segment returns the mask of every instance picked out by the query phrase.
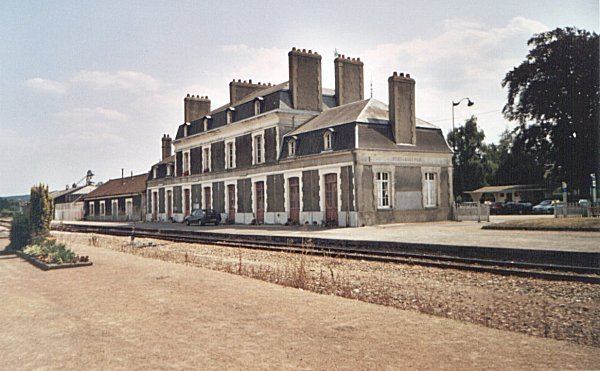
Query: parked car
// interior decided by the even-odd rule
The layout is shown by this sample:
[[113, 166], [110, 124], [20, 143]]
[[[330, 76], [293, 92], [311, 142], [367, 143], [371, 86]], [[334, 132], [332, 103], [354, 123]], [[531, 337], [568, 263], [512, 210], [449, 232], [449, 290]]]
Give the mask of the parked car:
[[555, 202], [551, 200], [543, 200], [542, 202], [537, 205], [536, 204], [533, 208], [533, 213], [536, 214], [553, 214], [554, 210]]
[[502, 213], [505, 214], [527, 214], [531, 213], [532, 209], [532, 204], [528, 202], [518, 202], [508, 201], [510, 202], [506, 202], [503, 206]]
[[497, 215], [502, 214], [503, 212], [503, 204], [500, 202], [491, 202], [490, 205], [490, 214]]
[[209, 209], [194, 209], [190, 215], [185, 217], [184, 220], [185, 224], [189, 226], [189, 225], [194, 224], [203, 225], [211, 223], [217, 225], [219, 225], [221, 221], [221, 217], [220, 213], [216, 212], [215, 210]]

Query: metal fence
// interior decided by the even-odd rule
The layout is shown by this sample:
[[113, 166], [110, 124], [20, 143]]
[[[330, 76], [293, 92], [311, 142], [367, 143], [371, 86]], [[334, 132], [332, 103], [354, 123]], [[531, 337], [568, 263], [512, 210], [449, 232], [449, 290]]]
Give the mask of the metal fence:
[[556, 218], [567, 217], [600, 217], [600, 204], [581, 205], [578, 203], [568, 203], [560, 202], [555, 205], [554, 210], [554, 215]]
[[481, 204], [477, 202], [465, 202], [463, 203], [454, 203], [453, 212], [454, 220], [459, 221], [490, 221], [490, 209], [489, 205], [485, 204]]

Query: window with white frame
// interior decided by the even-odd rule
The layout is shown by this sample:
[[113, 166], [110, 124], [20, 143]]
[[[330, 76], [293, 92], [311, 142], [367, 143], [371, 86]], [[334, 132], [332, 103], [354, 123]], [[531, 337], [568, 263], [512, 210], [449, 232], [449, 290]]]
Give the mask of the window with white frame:
[[436, 173], [428, 172], [424, 174], [425, 178], [424, 183], [424, 207], [433, 207], [437, 206], [437, 184]]
[[99, 205], [100, 213], [101, 216], [105, 216], [105, 201], [100, 201]]
[[154, 167], [153, 170], [153, 179], [156, 179], [157, 177], [157, 167]]
[[210, 170], [210, 147], [203, 147], [203, 154], [202, 158], [203, 166], [203, 172], [209, 172]]
[[118, 200], [114, 199], [111, 202], [111, 212], [113, 216], [117, 216], [119, 215], [118, 204]]
[[233, 113], [231, 109], [230, 108], [227, 112], [227, 124], [229, 124], [233, 122]]
[[92, 202], [89, 202], [89, 214], [90, 216], [94, 216], [95, 214], [95, 204], [92, 200]]
[[261, 103], [259, 99], [256, 99], [254, 102], [254, 114], [257, 115], [261, 113]]
[[231, 169], [235, 168], [235, 140], [231, 140], [231, 141], [226, 142], [225, 153], [225, 165], [226, 169]]
[[208, 131], [208, 124], [209, 120], [208, 117], [205, 117], [203, 121], [203, 131]]
[[378, 208], [390, 208], [391, 203], [390, 202], [390, 173], [386, 172], [376, 172], [376, 182], [378, 202]]
[[296, 139], [292, 138], [288, 143], [288, 156], [293, 157], [291, 156], [295, 156], [296, 152], [296, 148], [297, 142], [296, 144]]
[[168, 164], [166, 166], [166, 175], [169, 176], [171, 175], [171, 166], [172, 165]]
[[325, 151], [330, 150], [332, 149], [332, 145], [333, 137], [332, 132], [328, 131], [326, 131], [323, 136], [323, 139], [324, 143], [323, 147]]
[[184, 175], [189, 175], [189, 154], [188, 152], [184, 152], [183, 155], [183, 171]]
[[253, 160], [254, 164], [260, 164], [264, 162], [264, 141], [263, 134], [258, 134], [260, 135], [255, 135], [253, 138], [253, 150], [254, 156]]

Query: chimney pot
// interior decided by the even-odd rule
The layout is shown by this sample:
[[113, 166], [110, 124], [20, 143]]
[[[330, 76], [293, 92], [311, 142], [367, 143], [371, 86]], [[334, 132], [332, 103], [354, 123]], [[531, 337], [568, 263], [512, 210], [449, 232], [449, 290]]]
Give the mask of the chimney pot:
[[303, 49], [302, 52], [305, 53], [306, 53], [306, 49]]
[[338, 106], [362, 100], [364, 99], [364, 76], [362, 64], [350, 63], [346, 63], [356, 59], [345, 55], [341, 55], [341, 58], [334, 60], [335, 82], [335, 92], [336, 102]]
[[396, 144], [403, 144], [416, 145], [416, 127], [415, 104], [415, 84], [414, 80], [410, 79], [408, 73], [406, 78], [404, 78], [404, 73], [400, 73], [401, 79], [394, 78], [397, 74], [396, 73], [388, 80], [389, 100], [389, 120]]
[[296, 51], [296, 47], [294, 47], [293, 46], [292, 51]]
[[407, 73], [406, 76], [408, 78], [412, 77], [410, 75], [410, 74]]

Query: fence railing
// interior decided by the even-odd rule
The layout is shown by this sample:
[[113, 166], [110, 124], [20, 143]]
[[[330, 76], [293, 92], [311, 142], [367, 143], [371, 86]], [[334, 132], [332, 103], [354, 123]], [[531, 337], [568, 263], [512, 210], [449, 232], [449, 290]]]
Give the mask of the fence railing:
[[481, 204], [477, 202], [466, 202], [462, 203], [454, 203], [453, 208], [453, 212], [454, 220], [459, 221], [490, 221], [490, 209], [489, 205], [485, 204]]
[[565, 217], [600, 217], [600, 204], [595, 204], [581, 205], [578, 203], [568, 203], [560, 202], [555, 205], [554, 210], [554, 215], [556, 218]]

